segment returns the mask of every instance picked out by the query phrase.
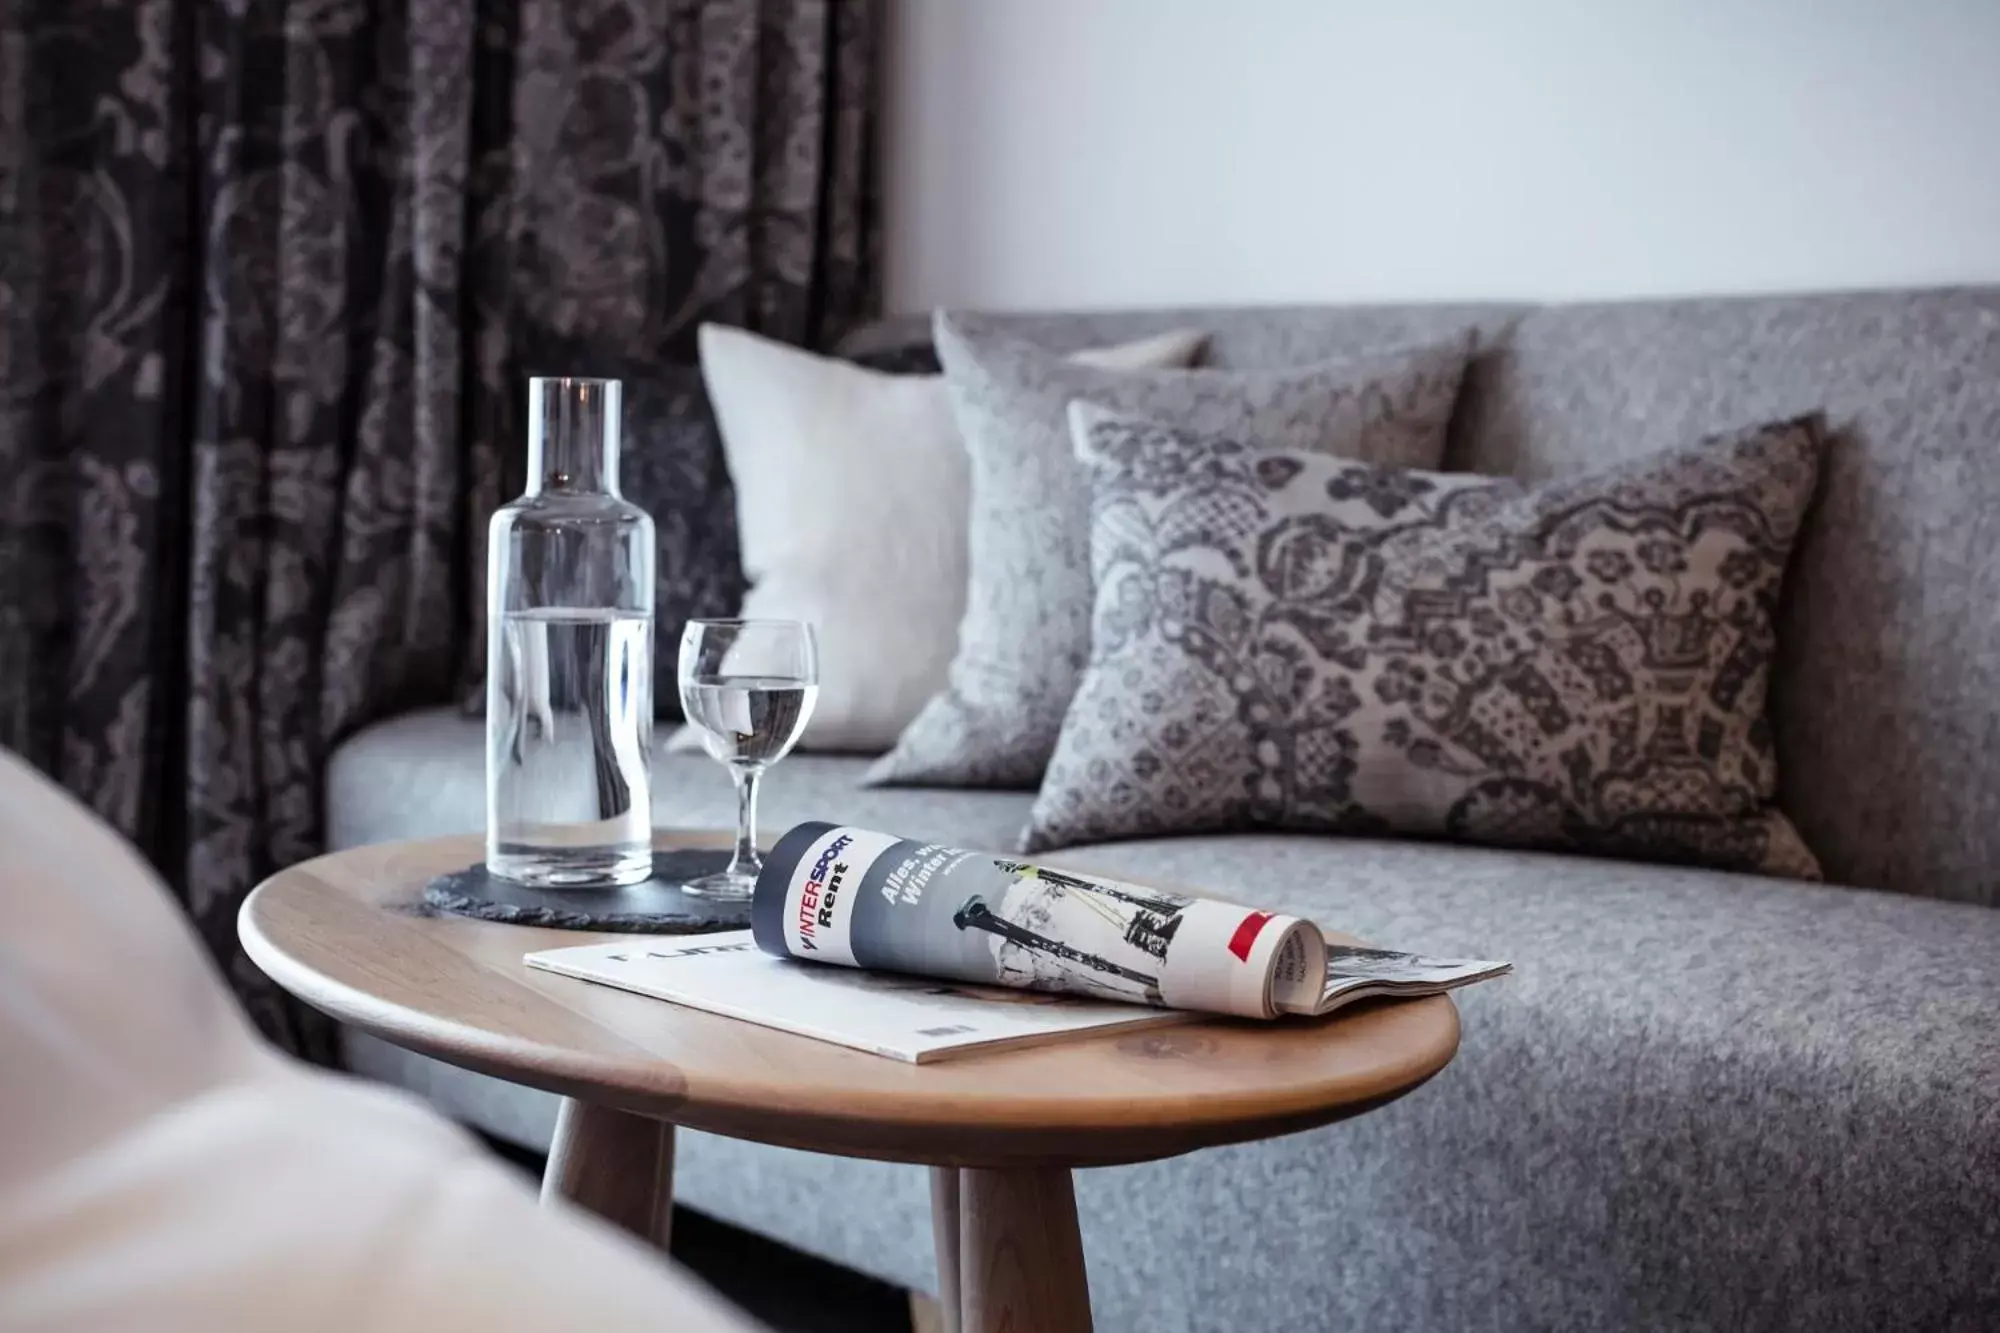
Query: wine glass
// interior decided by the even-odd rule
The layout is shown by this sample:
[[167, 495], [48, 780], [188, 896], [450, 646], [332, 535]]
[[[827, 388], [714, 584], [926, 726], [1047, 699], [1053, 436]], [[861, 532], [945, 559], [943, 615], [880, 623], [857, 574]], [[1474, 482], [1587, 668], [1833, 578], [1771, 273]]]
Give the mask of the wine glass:
[[811, 714], [818, 690], [817, 647], [811, 625], [793, 620], [690, 620], [684, 628], [679, 652], [678, 683], [685, 716], [710, 755], [727, 766], [738, 793], [738, 821], [734, 852], [727, 868], [686, 884], [687, 892], [719, 900], [749, 900], [762, 862], [756, 839], [756, 799], [762, 771], [785, 756], [799, 739]]

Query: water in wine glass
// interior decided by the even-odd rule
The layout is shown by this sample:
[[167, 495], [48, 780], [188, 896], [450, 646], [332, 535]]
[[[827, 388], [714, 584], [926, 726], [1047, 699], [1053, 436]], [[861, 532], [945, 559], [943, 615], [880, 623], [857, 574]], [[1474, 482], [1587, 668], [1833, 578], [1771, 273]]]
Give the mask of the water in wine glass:
[[762, 862], [757, 843], [756, 808], [760, 776], [767, 765], [780, 761], [805, 732], [818, 690], [817, 648], [812, 626], [803, 622], [775, 620], [692, 620], [683, 629], [677, 676], [685, 715], [710, 755], [724, 764], [736, 789], [738, 813], [735, 845], [727, 868], [687, 883], [687, 893], [731, 902], [751, 899]]
[[710, 756], [727, 764], [764, 765], [784, 757], [798, 740], [810, 717], [818, 685], [792, 677], [739, 675], [699, 675], [681, 683], [682, 702], [688, 722], [697, 730]]

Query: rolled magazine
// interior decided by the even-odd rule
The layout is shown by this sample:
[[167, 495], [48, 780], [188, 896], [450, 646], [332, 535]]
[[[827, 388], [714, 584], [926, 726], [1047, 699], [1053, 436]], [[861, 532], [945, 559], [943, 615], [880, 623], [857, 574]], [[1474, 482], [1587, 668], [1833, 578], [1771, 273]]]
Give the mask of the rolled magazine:
[[1366, 997], [1430, 995], [1508, 972], [1507, 962], [1443, 959], [1328, 943], [1318, 924], [1301, 917], [832, 823], [811, 822], [788, 831], [764, 863], [751, 908], [756, 946], [774, 955], [850, 967], [1268, 1020], [1284, 1013], [1321, 1014]]

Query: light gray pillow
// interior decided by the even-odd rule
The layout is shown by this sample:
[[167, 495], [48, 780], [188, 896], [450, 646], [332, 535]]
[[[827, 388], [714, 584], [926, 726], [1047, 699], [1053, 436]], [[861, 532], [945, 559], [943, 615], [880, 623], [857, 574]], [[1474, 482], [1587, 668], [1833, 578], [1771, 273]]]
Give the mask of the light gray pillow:
[[931, 700], [868, 774], [869, 782], [1033, 788], [1040, 780], [1090, 648], [1089, 486], [1073, 455], [1066, 413], [1069, 402], [1082, 397], [1207, 431], [1242, 431], [1281, 445], [1411, 466], [1436, 466], [1471, 343], [1471, 332], [1444, 343], [1300, 368], [1258, 371], [1114, 371], [1082, 366], [974, 318], [939, 314], [934, 333], [955, 415], [971, 459], [968, 599], [945, 689]]
[[1818, 879], [1818, 864], [1773, 802], [1777, 776], [1765, 707], [1782, 573], [1817, 477], [1823, 442], [1814, 419], [1765, 425], [1583, 477], [1531, 486], [1478, 476], [1379, 468], [1076, 406], [1077, 446], [1094, 479], [1094, 648], [1031, 815], [1026, 851], [1107, 838], [1259, 828], [1379, 835], [1399, 832]]

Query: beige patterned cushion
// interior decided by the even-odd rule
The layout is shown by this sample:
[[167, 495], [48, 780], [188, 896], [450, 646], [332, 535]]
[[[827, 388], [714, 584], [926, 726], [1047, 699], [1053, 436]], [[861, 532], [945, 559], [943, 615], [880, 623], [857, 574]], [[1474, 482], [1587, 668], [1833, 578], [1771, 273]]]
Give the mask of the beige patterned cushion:
[[1764, 706], [1780, 580], [1819, 469], [1822, 436], [1813, 418], [1763, 426], [1578, 478], [1531, 487], [1485, 477], [1384, 468], [1152, 423], [1080, 403], [1071, 410], [1078, 450], [1095, 483], [1093, 651], [1030, 819], [1028, 850], [1114, 837], [1251, 828], [1427, 835], [1817, 878], [1818, 864], [1772, 802], [1777, 778]]

